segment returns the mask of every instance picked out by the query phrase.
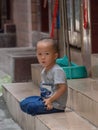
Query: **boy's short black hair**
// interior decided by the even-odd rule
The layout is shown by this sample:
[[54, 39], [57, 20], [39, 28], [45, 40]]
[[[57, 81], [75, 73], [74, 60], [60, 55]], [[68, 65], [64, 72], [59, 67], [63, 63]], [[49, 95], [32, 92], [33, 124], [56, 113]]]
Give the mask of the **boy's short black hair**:
[[57, 41], [49, 37], [43, 37], [45, 38], [41, 38], [41, 39], [37, 41], [37, 43], [41, 41], [48, 42], [52, 43], [53, 45], [53, 49], [57, 52], [59, 52]]

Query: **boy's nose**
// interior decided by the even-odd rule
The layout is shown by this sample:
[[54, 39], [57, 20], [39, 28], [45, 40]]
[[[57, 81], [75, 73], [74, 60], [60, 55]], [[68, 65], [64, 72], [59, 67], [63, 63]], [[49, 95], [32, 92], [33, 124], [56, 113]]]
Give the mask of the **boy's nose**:
[[46, 58], [45, 57], [45, 55], [42, 55], [42, 59]]

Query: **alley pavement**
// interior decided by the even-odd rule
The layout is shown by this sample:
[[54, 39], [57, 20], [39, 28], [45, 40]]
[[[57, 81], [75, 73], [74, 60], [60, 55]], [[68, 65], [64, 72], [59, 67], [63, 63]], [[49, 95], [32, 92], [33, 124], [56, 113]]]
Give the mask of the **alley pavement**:
[[5, 102], [2, 96], [0, 96], [0, 130], [22, 130], [18, 124], [13, 120], [8, 110]]

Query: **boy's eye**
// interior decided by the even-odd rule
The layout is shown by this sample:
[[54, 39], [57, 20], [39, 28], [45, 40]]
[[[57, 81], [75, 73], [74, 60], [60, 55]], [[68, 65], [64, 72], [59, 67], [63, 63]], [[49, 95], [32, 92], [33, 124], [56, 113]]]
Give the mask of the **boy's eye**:
[[38, 53], [38, 55], [43, 55], [40, 53]]
[[48, 51], [46, 54], [47, 55], [49, 55]]

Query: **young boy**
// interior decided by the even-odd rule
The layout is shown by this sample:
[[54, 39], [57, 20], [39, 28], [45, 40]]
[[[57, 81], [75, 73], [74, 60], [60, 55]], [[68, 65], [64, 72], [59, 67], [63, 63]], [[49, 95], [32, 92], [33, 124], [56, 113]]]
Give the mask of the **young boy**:
[[68, 91], [66, 78], [65, 74], [63, 70], [60, 66], [55, 63], [57, 62], [55, 62], [58, 56], [58, 49], [57, 45], [54, 41], [54, 40], [50, 38], [46, 38], [39, 41], [38, 40], [37, 47], [37, 57], [39, 62], [43, 67], [43, 69], [41, 73], [41, 77], [40, 92], [40, 96], [34, 96], [28, 97], [22, 101], [20, 102], [20, 106], [23, 111], [27, 113], [32, 115], [45, 114], [53, 113], [58, 112], [64, 112], [66, 106], [67, 98], [67, 91]]

